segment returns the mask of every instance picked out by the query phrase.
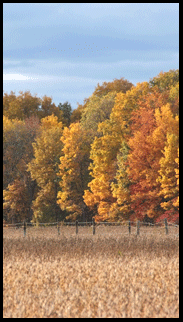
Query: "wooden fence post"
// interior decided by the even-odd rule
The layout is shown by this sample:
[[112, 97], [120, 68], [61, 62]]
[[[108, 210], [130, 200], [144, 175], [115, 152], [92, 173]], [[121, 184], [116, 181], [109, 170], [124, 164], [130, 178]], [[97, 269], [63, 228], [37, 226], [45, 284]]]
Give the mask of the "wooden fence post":
[[139, 235], [140, 231], [140, 221], [138, 219], [137, 224], [137, 235]]
[[78, 220], [76, 220], [76, 234], [78, 234]]
[[24, 238], [26, 235], [26, 221], [24, 221], [23, 232], [24, 230]]
[[128, 223], [129, 235], [131, 232], [131, 224], [130, 219]]
[[168, 233], [168, 227], [167, 218], [164, 219], [165, 225], [165, 229], [167, 235]]
[[96, 219], [92, 218], [93, 231], [93, 235], [95, 235], [95, 220]]
[[57, 223], [58, 235], [60, 235], [60, 225], [59, 220]]

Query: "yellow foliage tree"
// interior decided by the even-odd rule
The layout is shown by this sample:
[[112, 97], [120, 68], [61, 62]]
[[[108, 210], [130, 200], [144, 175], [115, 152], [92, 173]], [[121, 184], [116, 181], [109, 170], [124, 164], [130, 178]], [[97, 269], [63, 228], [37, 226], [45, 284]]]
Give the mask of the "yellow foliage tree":
[[127, 165], [127, 160], [129, 152], [129, 148], [126, 142], [124, 141], [121, 146], [121, 147], [117, 156], [117, 169], [115, 178], [114, 182], [111, 183], [111, 188], [113, 196], [116, 200], [115, 208], [116, 212], [115, 214], [115, 218], [120, 219], [120, 218], [129, 219], [129, 217], [131, 213], [131, 198], [130, 191], [129, 186], [130, 188], [130, 182], [127, 171], [128, 166]]
[[3, 102], [4, 112], [3, 110], [4, 115], [11, 119], [13, 119], [17, 118], [22, 120], [26, 118], [34, 115], [34, 116], [38, 115], [38, 113], [41, 101], [36, 95], [34, 96], [33, 97], [29, 91], [22, 92], [24, 91], [20, 91], [18, 96], [16, 96], [12, 91], [9, 96], [6, 92], [3, 97]]
[[[177, 189], [179, 192], [179, 149], [178, 147], [177, 153], [178, 157], [175, 159], [176, 165], [177, 163], [177, 168], [175, 168], [176, 177], [177, 181]], [[173, 205], [179, 209], [179, 195], [175, 200], [173, 204]]]
[[160, 165], [159, 176], [157, 180], [158, 181], [160, 182], [161, 186], [160, 195], [163, 196], [164, 200], [165, 201], [161, 203], [161, 206], [166, 210], [172, 210], [173, 207], [178, 208], [175, 206], [177, 206], [176, 202], [178, 197], [179, 189], [177, 180], [178, 178], [178, 167], [177, 169], [178, 164], [177, 160], [178, 158], [177, 154], [178, 148], [178, 137], [174, 134], [167, 134], [167, 143], [165, 147], [163, 152], [164, 156], [160, 159]]
[[33, 221], [54, 221], [62, 218], [62, 214], [56, 202], [57, 198], [57, 194], [59, 187], [59, 179], [57, 175], [59, 163], [63, 145], [60, 139], [62, 135], [63, 130], [63, 126], [62, 122], [58, 122], [58, 118], [53, 115], [41, 119], [41, 124], [39, 132], [35, 141], [33, 144], [34, 156], [32, 160], [28, 165], [28, 171], [30, 171], [32, 180], [36, 180], [38, 186], [38, 190], [36, 198], [33, 202], [33, 207], [34, 214]]
[[93, 178], [88, 185], [89, 189], [85, 190], [84, 198], [85, 204], [99, 213], [94, 218], [99, 221], [110, 220], [114, 220], [118, 218], [117, 203], [120, 199], [113, 183], [116, 179], [117, 163], [117, 156], [123, 142], [126, 142], [130, 134], [130, 130], [131, 112], [138, 107], [138, 100], [150, 91], [148, 82], [138, 84], [125, 93], [117, 93], [115, 100], [115, 104], [110, 115], [110, 119], [98, 124], [98, 132], [101, 134], [100, 137], [95, 137], [94, 141], [91, 146], [90, 158], [92, 161], [89, 168], [90, 174]]
[[87, 208], [83, 200], [83, 193], [86, 188], [89, 181], [89, 176], [88, 169], [89, 161], [90, 139], [87, 135], [86, 131], [84, 131], [79, 123], [72, 123], [69, 128], [65, 127], [61, 139], [63, 145], [62, 154], [63, 154], [60, 158], [60, 162], [58, 175], [60, 178], [60, 190], [58, 193], [58, 198], [57, 202], [61, 209], [68, 212], [66, 219], [76, 220], [78, 218], [82, 218], [84, 222], [86, 218]]
[[10, 216], [14, 219], [23, 220], [27, 219], [27, 214], [30, 210], [30, 204], [28, 187], [25, 182], [21, 180], [15, 179], [13, 183], [8, 185], [7, 189], [3, 191], [3, 199], [4, 197], [3, 209], [10, 209]]

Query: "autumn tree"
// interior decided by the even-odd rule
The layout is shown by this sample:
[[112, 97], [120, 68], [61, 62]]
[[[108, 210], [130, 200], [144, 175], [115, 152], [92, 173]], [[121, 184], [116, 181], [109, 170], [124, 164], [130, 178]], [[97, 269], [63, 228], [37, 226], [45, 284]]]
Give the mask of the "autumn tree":
[[41, 101], [36, 95], [34, 96], [33, 97], [29, 91], [22, 92], [24, 91], [20, 91], [18, 96], [15, 96], [13, 92], [11, 92], [9, 96], [7, 93], [4, 94], [3, 99], [3, 111], [4, 115], [8, 117], [9, 119], [13, 119], [17, 118], [21, 120], [23, 120], [32, 116], [37, 116], [38, 114], [39, 109]]
[[71, 123], [75, 123], [80, 122], [80, 121], [82, 114], [82, 113], [84, 109], [82, 104], [76, 103], [78, 104], [77, 108], [72, 111], [71, 118]]
[[132, 206], [138, 218], [142, 218], [146, 214], [150, 217], [158, 217], [162, 212], [161, 205], [162, 199], [159, 193], [160, 189], [160, 184], [157, 180], [160, 168], [160, 160], [163, 156], [162, 150], [164, 149], [168, 134], [174, 134], [178, 137], [178, 117], [174, 117], [169, 104], [157, 106], [158, 101], [154, 99], [154, 109], [149, 103], [142, 106], [138, 110], [133, 112], [132, 121], [133, 119], [133, 129], [134, 133], [132, 137], [130, 138], [128, 143], [130, 148], [130, 152], [128, 158], [128, 174], [130, 179], [133, 183], [130, 188], [132, 201]]
[[176, 86], [176, 85], [179, 81], [179, 71], [178, 69], [176, 70], [170, 70], [167, 72], [162, 72], [162, 71], [156, 76], [151, 79], [150, 82], [149, 82], [152, 87], [155, 87], [162, 92], [167, 91], [165, 90], [170, 90], [170, 88]]
[[57, 194], [59, 189], [59, 179], [57, 174], [61, 155], [63, 146], [60, 140], [63, 130], [63, 126], [62, 122], [58, 122], [58, 118], [53, 115], [41, 119], [41, 124], [39, 132], [33, 145], [34, 157], [28, 165], [28, 171], [30, 172], [32, 180], [36, 181], [38, 188], [37, 194], [32, 206], [34, 214], [33, 219], [35, 221], [54, 221], [62, 218], [64, 214], [60, 210], [56, 202], [57, 198]]
[[7, 117], [10, 117], [9, 112], [9, 107], [11, 103], [16, 101], [16, 97], [15, 92], [11, 91], [10, 94], [6, 93], [7, 92], [3, 93], [3, 115]]
[[[30, 220], [32, 215], [31, 206], [32, 201], [34, 195], [35, 185], [32, 181], [27, 171], [27, 163], [32, 159], [33, 155], [32, 143], [36, 137], [39, 126], [39, 120], [35, 117], [31, 117], [23, 121], [19, 120], [9, 120], [7, 117], [3, 116], [3, 176], [4, 202], [3, 206], [5, 219], [7, 220], [11, 218], [15, 220], [22, 220], [22, 218]], [[19, 191], [22, 193], [16, 193]]]
[[36, 116], [40, 119], [53, 114], [58, 117], [59, 121], [63, 119], [64, 121], [63, 112], [52, 102], [52, 98], [45, 95], [41, 98], [37, 97], [37, 95], [33, 95], [28, 91], [22, 92], [24, 91], [19, 91], [19, 95], [16, 96], [14, 92], [11, 91], [10, 94], [6, 93], [4, 93], [3, 98], [3, 115], [9, 118], [10, 119], [14, 119], [16, 118], [20, 120], [23, 120], [32, 116]]
[[4, 200], [3, 207], [6, 210], [8, 210], [8, 217], [13, 219], [15, 221], [21, 221], [27, 219], [27, 215], [30, 211], [30, 205], [31, 207], [29, 196], [28, 185], [22, 180], [15, 179], [12, 184], [8, 185], [7, 189], [3, 190], [3, 196]]
[[99, 82], [97, 85], [94, 92], [93, 91], [93, 95], [98, 96], [96, 97], [101, 97], [108, 94], [110, 92], [114, 92], [114, 91], [118, 93], [121, 92], [121, 93], [125, 93], [133, 87], [134, 85], [127, 80], [122, 77], [123, 78], [117, 79], [115, 79], [111, 82], [103, 82], [102, 85], [99, 85]]
[[76, 220], [74, 219], [81, 218], [84, 222], [90, 214], [83, 200], [83, 195], [88, 183], [90, 179], [88, 171], [88, 167], [89, 163], [88, 157], [90, 148], [90, 141], [85, 131], [81, 127], [79, 123], [72, 123], [69, 128], [65, 127], [61, 139], [63, 146], [62, 153], [64, 154], [60, 157], [59, 174], [60, 180], [59, 184], [60, 186], [60, 190], [58, 193], [58, 204], [62, 210], [66, 210], [68, 214], [66, 219]]
[[[175, 173], [177, 174], [175, 174], [177, 181], [177, 189], [179, 192], [179, 147], [177, 150], [177, 158], [175, 160], [176, 164]], [[173, 204], [175, 208], [176, 206], [179, 210], [179, 195], [175, 200]]]
[[97, 97], [96, 95], [92, 95], [87, 105], [82, 114], [81, 120], [80, 123], [83, 128], [88, 132], [88, 135], [91, 135], [92, 138], [99, 135], [99, 132], [97, 132], [98, 124], [104, 121], [105, 120], [110, 118], [110, 115], [115, 102], [115, 100], [116, 92], [109, 92], [108, 94], [101, 97]]
[[117, 155], [117, 168], [115, 177], [112, 183], [111, 184], [111, 189], [113, 197], [117, 199], [114, 206], [116, 211], [115, 214], [115, 218], [119, 219], [123, 218], [124, 219], [129, 219], [131, 214], [133, 214], [131, 207], [132, 200], [131, 199], [130, 188], [131, 182], [130, 182], [127, 170], [128, 168], [127, 162], [129, 151], [129, 147], [126, 141], [122, 141], [121, 147]]
[[142, 219], [148, 215], [152, 219], [171, 218], [178, 216], [179, 200], [178, 194], [179, 184], [179, 160], [178, 156], [179, 118], [179, 70], [171, 70], [165, 73], [162, 72], [148, 82], [139, 83], [135, 86], [123, 78], [97, 85], [93, 94], [88, 98], [72, 112], [69, 102], [55, 106], [50, 97], [45, 96], [41, 99], [26, 92], [20, 92], [17, 97], [14, 92], [3, 94], [3, 144], [3, 179], [5, 218], [32, 219], [32, 211], [34, 211], [33, 221], [51, 221], [66, 218], [70, 220], [80, 219], [84, 220], [89, 219], [95, 214], [95, 219], [99, 221], [106, 220]]
[[42, 99], [41, 100], [39, 109], [38, 114], [38, 115], [40, 119], [48, 116], [53, 114], [57, 116], [58, 118], [59, 114], [59, 110], [57, 106], [56, 108], [56, 105], [52, 102], [52, 98], [45, 95], [44, 95]]
[[88, 189], [85, 191], [84, 198], [86, 204], [92, 209], [97, 209], [97, 215], [95, 216], [96, 220], [115, 220], [117, 215], [117, 196], [115, 193], [113, 184], [116, 180], [116, 173], [118, 166], [117, 157], [124, 141], [125, 143], [130, 134], [130, 129], [131, 113], [138, 105], [138, 101], [143, 95], [149, 91], [148, 83], [139, 84], [135, 87], [125, 93], [118, 93], [115, 98], [115, 103], [109, 118], [98, 125], [98, 130], [101, 135], [95, 138], [91, 146], [90, 157], [92, 161], [89, 168], [90, 174], [93, 178], [88, 185]]
[[[125, 93], [134, 86], [134, 85], [127, 80], [123, 79], [125, 78], [121, 78], [119, 79], [115, 79], [111, 82], [103, 82], [102, 85], [97, 84], [97, 85], [94, 92], [93, 93], [90, 97], [84, 99], [84, 104], [79, 104], [78, 102], [78, 107], [72, 112], [71, 121], [73, 123], [79, 121], [82, 117], [83, 113], [84, 114], [83, 119], [83, 123], [87, 118], [88, 114], [92, 115], [92, 113], [90, 113], [90, 109], [93, 110], [94, 108], [96, 116], [100, 117], [100, 113], [102, 114], [102, 109], [104, 109], [104, 114], [108, 113], [109, 110], [111, 113], [111, 110], [113, 103], [109, 96], [106, 96], [107, 94], [115, 92], [116, 93], [120, 93], [118, 92]], [[96, 99], [104, 97], [105, 95], [108, 102], [103, 101], [100, 111], [96, 105], [96, 109], [95, 111], [94, 105], [95, 99], [97, 106], [100, 101]], [[103, 116], [102, 116], [102, 120], [100, 121], [103, 121]], [[87, 110], [85, 114], [85, 112], [86, 108]], [[108, 114], [107, 117], [104, 118], [108, 118]]]
[[163, 209], [168, 210], [173, 209], [176, 211], [178, 211], [177, 203], [176, 203], [179, 193], [179, 188], [177, 180], [178, 170], [178, 165], [177, 161], [178, 157], [177, 152], [178, 154], [178, 137], [174, 134], [167, 134], [167, 141], [163, 152], [163, 156], [160, 160], [160, 165], [159, 176], [157, 180], [161, 185], [160, 192], [159, 194], [164, 197], [162, 198], [164, 199], [161, 205]]
[[171, 70], [167, 72], [161, 72], [155, 77], [151, 79], [149, 83], [151, 87], [152, 88], [157, 92], [161, 92], [162, 94], [167, 95], [167, 99], [166, 103], [170, 103], [172, 114], [173, 112], [174, 117], [179, 114], [179, 70]]

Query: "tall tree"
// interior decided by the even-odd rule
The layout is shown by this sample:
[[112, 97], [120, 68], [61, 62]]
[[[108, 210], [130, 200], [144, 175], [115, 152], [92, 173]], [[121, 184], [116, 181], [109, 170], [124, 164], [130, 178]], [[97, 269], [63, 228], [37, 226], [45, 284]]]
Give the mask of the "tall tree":
[[10, 120], [6, 117], [3, 117], [3, 174], [4, 202], [3, 209], [4, 207], [4, 215], [6, 220], [10, 219], [19, 220], [26, 219], [30, 220], [32, 215], [31, 206], [35, 189], [35, 185], [32, 181], [27, 171], [27, 163], [32, 159], [33, 155], [32, 143], [36, 137], [39, 126], [39, 120], [35, 117], [28, 118], [24, 121], [16, 120]]
[[100, 97], [93, 95], [90, 98], [90, 100], [87, 105], [82, 114], [81, 121], [80, 120], [81, 126], [89, 132], [93, 139], [95, 136], [99, 136], [99, 133], [97, 132], [98, 124], [104, 121], [105, 120], [110, 118], [110, 115], [115, 102], [115, 97], [117, 93], [115, 92], [109, 92], [109, 93]]
[[70, 125], [71, 121], [72, 109], [70, 103], [66, 102], [65, 103], [61, 104], [63, 103], [59, 103], [58, 107], [60, 112], [61, 112], [62, 122], [64, 125], [68, 127]]
[[159, 193], [160, 189], [160, 184], [158, 181], [158, 172], [160, 169], [160, 160], [163, 156], [162, 152], [165, 146], [167, 138], [167, 134], [174, 134], [178, 137], [178, 117], [174, 118], [169, 104], [164, 105], [159, 108], [157, 107], [154, 111], [148, 103], [145, 107], [140, 107], [139, 110], [133, 113], [133, 123], [134, 135], [129, 140], [130, 153], [128, 157], [128, 174], [130, 179], [133, 183], [130, 188], [132, 201], [132, 208], [135, 212], [137, 217], [140, 218], [146, 214], [150, 217], [158, 217], [162, 212], [161, 206], [162, 198]]
[[43, 118], [53, 114], [58, 117], [59, 115], [59, 110], [53, 102], [52, 104], [52, 98], [45, 95], [44, 95], [42, 99], [41, 98], [41, 103], [38, 113], [39, 118]]
[[63, 148], [62, 152], [63, 154], [60, 158], [59, 172], [60, 182], [60, 190], [58, 193], [58, 203], [62, 210], [66, 210], [68, 214], [66, 219], [70, 219], [74, 220], [77, 218], [81, 218], [85, 221], [88, 214], [88, 210], [83, 200], [83, 194], [85, 190], [90, 179], [88, 169], [89, 161], [88, 157], [90, 148], [90, 141], [85, 131], [81, 127], [79, 123], [72, 123], [69, 128], [65, 127], [63, 133], [61, 140], [63, 144]]
[[132, 199], [131, 201], [130, 187], [131, 183], [128, 176], [127, 169], [128, 169], [127, 160], [129, 152], [129, 148], [127, 142], [123, 141], [121, 145], [121, 147], [117, 155], [117, 166], [116, 175], [113, 182], [111, 184], [111, 188], [113, 197], [116, 198], [115, 208], [116, 212], [113, 214], [115, 214], [115, 218], [120, 219], [129, 219], [131, 214], [133, 213], [133, 212], [131, 208]]
[[84, 198], [86, 204], [92, 209], [97, 209], [98, 214], [94, 217], [98, 220], [115, 220], [116, 216], [116, 196], [113, 190], [113, 185], [112, 183], [116, 181], [117, 161], [117, 156], [120, 150], [122, 142], [126, 141], [130, 134], [130, 129], [131, 113], [138, 105], [138, 101], [144, 94], [149, 92], [149, 87], [148, 83], [139, 84], [135, 87], [125, 93], [117, 93], [115, 100], [115, 104], [110, 115], [109, 121], [108, 119], [98, 125], [98, 130], [101, 135], [95, 138], [91, 146], [90, 157], [92, 161], [89, 168], [91, 171], [90, 173], [93, 178], [88, 185], [88, 189], [85, 191]]
[[98, 83], [93, 94], [99, 97], [106, 95], [110, 92], [116, 91], [118, 93], [120, 92], [125, 93], [133, 87], [134, 85], [127, 80], [122, 77], [123, 78], [117, 79], [115, 79], [111, 82], [103, 82], [102, 85], [98, 85], [100, 84]]
[[167, 91], [165, 90], [170, 90], [171, 87], [176, 85], [179, 81], [179, 71], [178, 69], [176, 70], [170, 70], [167, 72], [162, 72], [162, 71], [156, 76], [151, 79], [150, 82], [149, 82], [152, 87], [156, 87], [157, 88], [162, 92]]
[[[177, 189], [179, 192], [179, 149], [178, 147], [177, 154], [178, 156], [175, 160], [175, 161], [177, 165], [175, 169], [176, 176], [177, 182]], [[179, 195], [175, 200], [173, 204], [173, 205], [179, 209]]]
[[178, 207], [175, 207], [179, 192], [179, 188], [177, 182], [178, 166], [177, 162], [178, 154], [177, 156], [178, 146], [178, 137], [174, 134], [167, 134], [167, 142], [164, 149], [163, 153], [164, 155], [160, 160], [160, 165], [159, 176], [157, 180], [158, 181], [160, 182], [161, 186], [160, 190], [160, 194], [164, 199], [161, 205], [165, 210], [169, 210], [173, 208], [174, 208], [174, 210], [178, 211]]
[[36, 181], [38, 187], [38, 191], [35, 199], [32, 206], [34, 214], [33, 221], [54, 221], [62, 218], [64, 214], [60, 210], [56, 202], [57, 198], [57, 193], [59, 189], [59, 179], [57, 173], [59, 169], [59, 164], [63, 146], [60, 140], [63, 130], [63, 126], [62, 122], [58, 122], [58, 118], [53, 115], [45, 117], [41, 120], [41, 124], [39, 132], [36, 138], [35, 143], [33, 143], [34, 157], [28, 165], [28, 171], [30, 171], [31, 176], [32, 180]]
[[4, 201], [3, 208], [8, 211], [8, 219], [12, 218], [15, 221], [21, 221], [27, 219], [30, 219], [30, 217], [28, 218], [28, 214], [30, 210], [30, 204], [28, 187], [26, 183], [22, 180], [15, 179], [13, 183], [8, 185], [7, 189], [3, 190], [3, 195]]
[[[133, 87], [134, 85], [127, 80], [123, 79], [125, 78], [121, 78], [119, 79], [115, 79], [111, 82], [103, 82], [102, 85], [97, 84], [97, 85], [94, 92], [93, 93], [89, 98], [85, 98], [84, 101], [83, 105], [78, 103], [78, 107], [72, 112], [71, 121], [72, 122], [80, 121], [80, 119], [83, 118], [83, 123], [86, 120], [89, 113], [92, 115], [89, 110], [93, 110], [95, 114], [94, 118], [97, 118], [99, 122], [99, 118], [102, 117], [101, 122], [105, 119], [103, 118], [108, 118], [111, 111], [111, 110], [113, 103], [112, 93], [125, 93]], [[106, 101], [104, 98], [104, 101], [97, 100], [97, 98], [101, 99], [101, 98], [106, 96]], [[97, 105], [95, 110], [94, 103], [96, 102]], [[100, 110], [98, 107], [98, 102], [101, 107]], [[112, 96], [107, 95], [111, 93], [112, 95]], [[87, 114], [83, 116], [82, 118], [83, 113], [84, 114]], [[87, 109], [86, 113], [85, 113], [86, 108]], [[104, 110], [104, 112], [101, 111]], [[103, 113], [104, 115], [101, 114]]]
[[41, 101], [36, 95], [34, 96], [33, 97], [29, 91], [22, 92], [24, 91], [20, 91], [18, 97], [17, 95], [16, 97], [12, 91], [9, 96], [7, 93], [4, 94], [3, 99], [3, 103], [4, 115], [11, 119], [13, 119], [17, 118], [21, 120], [23, 120], [26, 118], [33, 116], [37, 116], [38, 114], [39, 109]]

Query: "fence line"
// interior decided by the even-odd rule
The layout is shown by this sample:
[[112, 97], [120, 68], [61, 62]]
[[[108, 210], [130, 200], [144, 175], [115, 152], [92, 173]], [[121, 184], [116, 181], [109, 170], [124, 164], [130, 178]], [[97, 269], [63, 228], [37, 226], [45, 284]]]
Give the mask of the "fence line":
[[[75, 225], [75, 220], [74, 222], [70, 222], [58, 221], [56, 222], [52, 222], [40, 223], [42, 222], [36, 223], [26, 222], [26, 225], [36, 227], [43, 226], [48, 225], [46, 226], [54, 225], [58, 225], [58, 223], [61, 225], [67, 226], [68, 225]], [[96, 222], [95, 220], [95, 224], [96, 226], [101, 225], [118, 226], [124, 226], [129, 224], [129, 219], [128, 221], [118, 222]], [[20, 223], [7, 224], [3, 224], [3, 227], [10, 228], [18, 225], [23, 226], [24, 224], [24, 222], [18, 222]], [[161, 227], [163, 224], [163, 222], [154, 224], [150, 223], [140, 222], [140, 225], [151, 226], [156, 226]], [[80, 223], [78, 220], [78, 225], [81, 224], [85, 224], [86, 226], [89, 224], [93, 224], [93, 221], [89, 222], [89, 221], [84, 222], [80, 221]], [[179, 227], [179, 225], [171, 222], [169, 222], [168, 225], [169, 226]], [[131, 226], [132, 225], [136, 225], [138, 221], [130, 221]]]
[[[26, 223], [26, 221], [18, 223], [10, 224], [3, 224], [4, 229], [5, 228], [19, 228], [15, 226], [18, 226], [23, 227], [23, 233], [24, 237], [26, 236], [26, 232], [27, 226], [37, 227], [42, 226], [51, 226], [55, 225], [56, 226], [58, 231], [58, 235], [60, 235], [60, 227], [63, 226], [75, 226], [76, 230], [76, 234], [78, 234], [79, 229], [77, 228], [80, 226], [87, 226], [89, 225], [93, 227], [93, 235], [95, 235], [96, 229], [96, 227], [101, 225], [114, 226], [128, 226], [128, 230], [130, 235], [131, 233], [131, 225], [136, 226], [136, 231], [137, 235], [140, 235], [140, 226], [144, 225], [147, 226], [156, 226], [160, 228], [165, 229], [165, 233], [168, 234], [169, 232], [169, 228], [170, 226], [179, 227], [179, 225], [172, 223], [168, 223], [167, 219], [165, 217], [164, 222], [152, 224], [153, 223], [140, 222], [139, 220], [135, 222], [136, 221], [129, 221], [131, 220], [120, 222], [95, 222], [94, 217], [91, 222], [80, 222], [77, 220], [74, 222], [63, 222], [65, 221], [60, 222], [42, 223]], [[160, 225], [164, 224], [163, 225], [163, 226]]]

